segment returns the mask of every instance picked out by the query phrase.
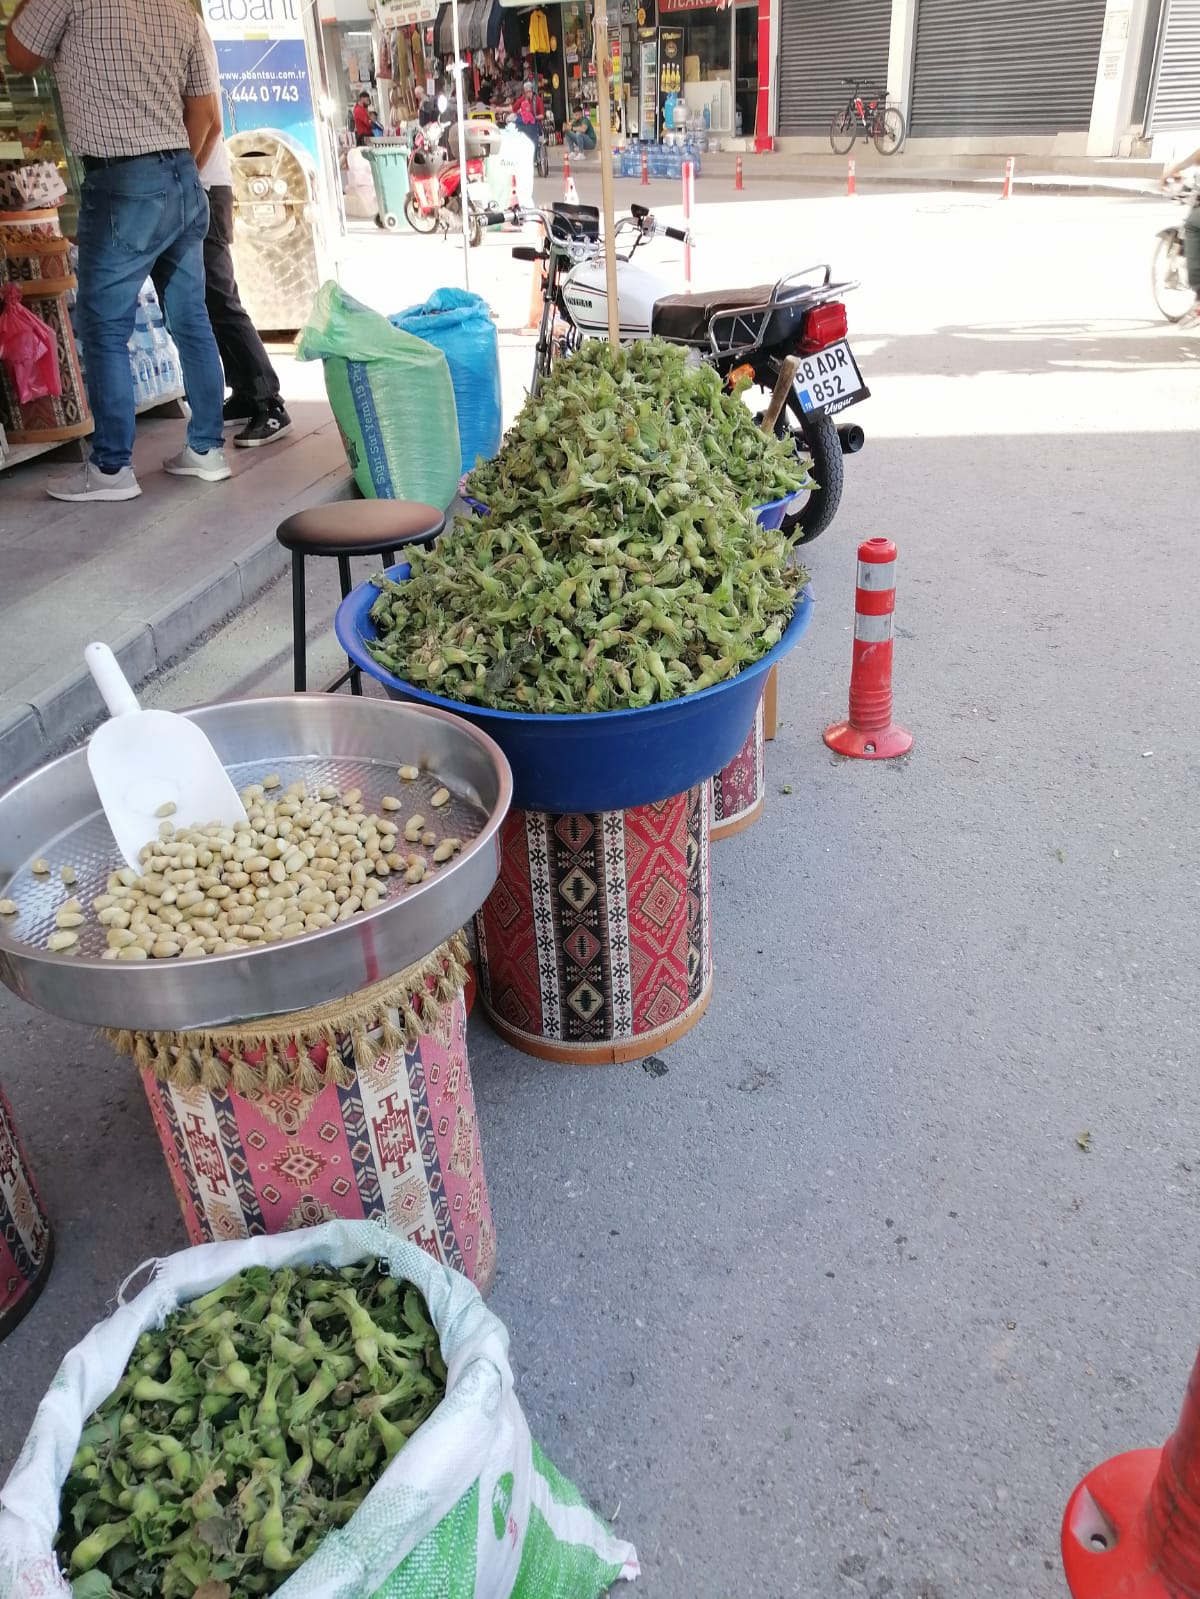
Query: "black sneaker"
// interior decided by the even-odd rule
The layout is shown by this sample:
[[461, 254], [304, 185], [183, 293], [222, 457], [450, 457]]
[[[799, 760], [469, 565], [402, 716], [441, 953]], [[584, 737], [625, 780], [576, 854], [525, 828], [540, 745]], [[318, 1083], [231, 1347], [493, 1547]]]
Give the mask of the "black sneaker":
[[292, 423], [288, 413], [280, 402], [258, 412], [250, 418], [244, 430], [235, 437], [234, 442], [237, 447], [252, 448], [271, 444], [291, 430]]
[[235, 395], [225, 401], [223, 409], [223, 419], [226, 426], [233, 424], [243, 424], [249, 421], [255, 415], [256, 409], [254, 402], [244, 400]]

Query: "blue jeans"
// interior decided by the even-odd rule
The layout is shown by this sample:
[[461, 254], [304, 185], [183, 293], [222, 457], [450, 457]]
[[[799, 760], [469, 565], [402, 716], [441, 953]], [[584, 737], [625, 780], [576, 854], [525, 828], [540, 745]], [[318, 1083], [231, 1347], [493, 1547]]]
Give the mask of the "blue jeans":
[[95, 423], [91, 458], [103, 472], [119, 471], [131, 463], [135, 429], [135, 400], [128, 342], [134, 330], [138, 294], [147, 276], [152, 276], [170, 329], [178, 348], [192, 414], [187, 435], [189, 446], [201, 452], [222, 448], [224, 381], [219, 355], [205, 305], [204, 240], [209, 221], [208, 202], [189, 152], [165, 152], [90, 170], [83, 186], [78, 227], [79, 281], [75, 319], [84, 355], [88, 395]]
[[596, 140], [594, 135], [590, 136], [568, 129], [564, 135], [570, 154], [577, 154], [588, 153], [596, 148]]

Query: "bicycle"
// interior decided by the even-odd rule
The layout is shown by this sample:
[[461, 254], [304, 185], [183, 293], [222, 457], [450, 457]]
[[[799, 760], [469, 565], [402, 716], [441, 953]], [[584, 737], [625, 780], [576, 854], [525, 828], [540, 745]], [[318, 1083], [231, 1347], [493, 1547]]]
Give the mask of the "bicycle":
[[831, 123], [829, 137], [832, 150], [839, 155], [848, 154], [859, 136], [873, 141], [880, 154], [889, 155], [897, 152], [903, 144], [906, 130], [903, 114], [897, 106], [886, 104], [881, 98], [863, 99], [864, 93], [873, 93], [864, 80], [845, 78], [841, 82], [853, 91], [844, 108], [835, 113]]
[[[1185, 255], [1183, 223], [1159, 231], [1152, 260], [1152, 289], [1158, 309], [1168, 321], [1177, 322], [1196, 308], [1197, 296], [1190, 286]], [[1167, 190], [1189, 210], [1200, 202], [1200, 193], [1194, 183], [1183, 183]]]

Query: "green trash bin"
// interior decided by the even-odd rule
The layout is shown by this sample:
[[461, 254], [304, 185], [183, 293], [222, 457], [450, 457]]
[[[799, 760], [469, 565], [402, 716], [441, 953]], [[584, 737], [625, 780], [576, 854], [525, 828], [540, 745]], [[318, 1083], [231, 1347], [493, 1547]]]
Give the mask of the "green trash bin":
[[377, 202], [376, 224], [392, 232], [407, 227], [404, 212], [404, 204], [409, 190], [408, 177], [409, 147], [406, 141], [398, 139], [375, 139], [361, 147], [363, 156], [370, 164]]

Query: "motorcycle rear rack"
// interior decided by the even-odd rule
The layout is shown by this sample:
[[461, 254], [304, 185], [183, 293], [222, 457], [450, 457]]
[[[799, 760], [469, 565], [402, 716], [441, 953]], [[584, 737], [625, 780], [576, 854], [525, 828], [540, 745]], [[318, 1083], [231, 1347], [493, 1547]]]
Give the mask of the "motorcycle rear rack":
[[[753, 354], [763, 347], [773, 317], [781, 310], [793, 311], [802, 300], [804, 310], [841, 298], [859, 285], [853, 280], [833, 282], [830, 265], [813, 266], [786, 275], [777, 281], [768, 302], [719, 310], [710, 320], [708, 330], [709, 341], [715, 358], [720, 360]], [[820, 284], [805, 281], [814, 273], [822, 274]]]

